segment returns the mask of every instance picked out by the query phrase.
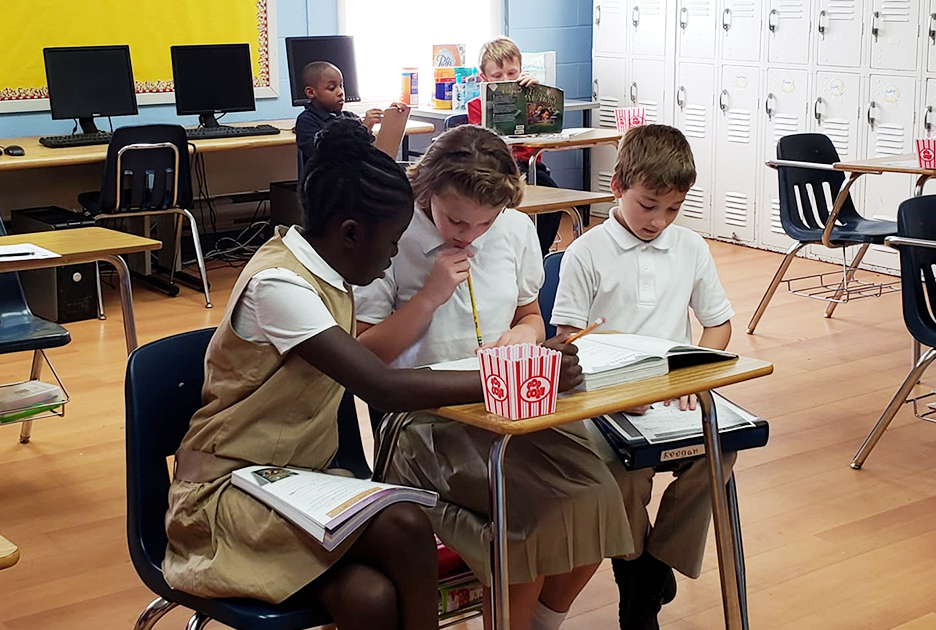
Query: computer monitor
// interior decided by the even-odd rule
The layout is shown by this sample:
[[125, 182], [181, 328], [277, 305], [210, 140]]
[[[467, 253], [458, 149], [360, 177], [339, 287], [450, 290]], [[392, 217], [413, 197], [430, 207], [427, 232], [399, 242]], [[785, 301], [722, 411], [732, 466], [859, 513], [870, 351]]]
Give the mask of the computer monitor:
[[255, 111], [252, 70], [249, 44], [238, 44], [171, 46], [171, 55], [176, 107], [178, 115], [198, 115], [200, 124], [206, 127], [220, 127], [214, 113]]
[[345, 102], [361, 101], [358, 86], [353, 36], [315, 36], [311, 37], [290, 37], [285, 40], [293, 106], [303, 106], [309, 102], [304, 92], [305, 85], [302, 79], [302, 71], [307, 64], [316, 61], [326, 61], [338, 67], [343, 75]]
[[115, 46], [65, 47], [43, 48], [52, 119], [77, 119], [84, 133], [93, 133], [98, 131], [92, 118], [102, 116], [124, 116], [137, 114], [138, 110], [129, 49], [127, 45]]

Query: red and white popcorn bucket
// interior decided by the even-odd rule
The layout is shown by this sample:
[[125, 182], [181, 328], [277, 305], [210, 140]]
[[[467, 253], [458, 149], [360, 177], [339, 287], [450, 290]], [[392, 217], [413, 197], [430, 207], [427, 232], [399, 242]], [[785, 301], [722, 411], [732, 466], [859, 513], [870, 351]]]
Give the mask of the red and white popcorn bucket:
[[558, 351], [531, 344], [521, 344], [485, 349], [478, 352], [484, 389], [486, 411], [514, 420], [518, 420], [555, 413], [558, 390], [561, 355]]
[[916, 139], [916, 148], [920, 168], [936, 170], [936, 138], [924, 138], [922, 139]]
[[628, 108], [616, 108], [614, 111], [617, 130], [622, 134], [632, 127], [641, 126], [645, 124], [645, 118], [646, 112], [645, 108], [639, 107], [632, 107]]

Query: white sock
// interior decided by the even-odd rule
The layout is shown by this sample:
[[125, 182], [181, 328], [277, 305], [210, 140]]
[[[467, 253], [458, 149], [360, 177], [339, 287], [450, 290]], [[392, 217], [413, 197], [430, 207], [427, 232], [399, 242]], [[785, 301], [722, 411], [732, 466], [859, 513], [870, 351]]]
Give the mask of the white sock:
[[531, 619], [530, 630], [558, 630], [569, 612], [557, 612], [552, 610], [541, 602], [537, 601]]

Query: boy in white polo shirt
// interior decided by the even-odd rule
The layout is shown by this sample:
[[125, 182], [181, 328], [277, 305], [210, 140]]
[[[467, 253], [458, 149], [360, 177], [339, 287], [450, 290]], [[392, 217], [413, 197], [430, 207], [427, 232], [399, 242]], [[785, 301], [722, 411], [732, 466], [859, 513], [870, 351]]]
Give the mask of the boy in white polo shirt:
[[[573, 242], [565, 252], [551, 321], [560, 335], [576, 332], [598, 317], [606, 317], [608, 330], [661, 337], [682, 343], [691, 343], [690, 308], [704, 328], [698, 346], [725, 349], [731, 334], [730, 319], [734, 313], [719, 280], [709, 248], [698, 234], [673, 223], [696, 176], [690, 145], [679, 130], [661, 124], [632, 128], [620, 143], [611, 187], [618, 203], [607, 220]], [[650, 500], [654, 468], [627, 472], [607, 448], [606, 459], [619, 482], [635, 543], [634, 555], [611, 560], [621, 596], [619, 610], [621, 627], [630, 630], [658, 630], [657, 612], [676, 595], [673, 568], [694, 579], [699, 575], [711, 514], [711, 497], [705, 458], [686, 460], [674, 470], [675, 480], [666, 488], [655, 522], [651, 526], [646, 507]], [[731, 474], [735, 453], [724, 454], [726, 477]], [[677, 403], [683, 408], [695, 408], [696, 400], [685, 398]], [[646, 407], [632, 411], [645, 413]]]

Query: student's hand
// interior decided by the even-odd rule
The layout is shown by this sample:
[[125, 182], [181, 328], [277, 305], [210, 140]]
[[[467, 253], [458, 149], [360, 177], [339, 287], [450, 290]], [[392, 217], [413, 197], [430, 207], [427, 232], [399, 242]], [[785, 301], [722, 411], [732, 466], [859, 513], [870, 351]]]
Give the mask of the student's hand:
[[440, 306], [449, 300], [459, 284], [467, 280], [468, 275], [470, 254], [466, 249], [452, 247], [444, 250], [438, 255], [428, 278], [421, 291], [428, 300], [436, 307]]
[[518, 324], [507, 331], [499, 338], [495, 342], [484, 344], [480, 349], [520, 344], [526, 343], [531, 344], [538, 344], [537, 331], [531, 326], [524, 324]]
[[[697, 397], [694, 393], [690, 395], [679, 397], [678, 405], [681, 411], [694, 410], [697, 408]], [[669, 406], [676, 403], [676, 399], [664, 401], [664, 406]]]
[[577, 355], [578, 349], [572, 344], [566, 344], [561, 341], [559, 337], [555, 337], [544, 342], [542, 346], [559, 351], [563, 354], [560, 368], [559, 383], [559, 391], [567, 391], [572, 389], [579, 385], [583, 380], [582, 373], [582, 369], [579, 363]]
[[366, 112], [362, 122], [371, 131], [375, 125], [381, 122], [383, 115], [383, 110], [375, 108], [376, 109], [371, 109]]
[[409, 110], [410, 106], [404, 103], [398, 102], [394, 102], [388, 107], [396, 109], [401, 112], [405, 112]]
[[529, 86], [538, 85], [538, 80], [534, 76], [527, 74], [523, 73], [518, 77], [517, 81], [519, 85], [524, 87]]

